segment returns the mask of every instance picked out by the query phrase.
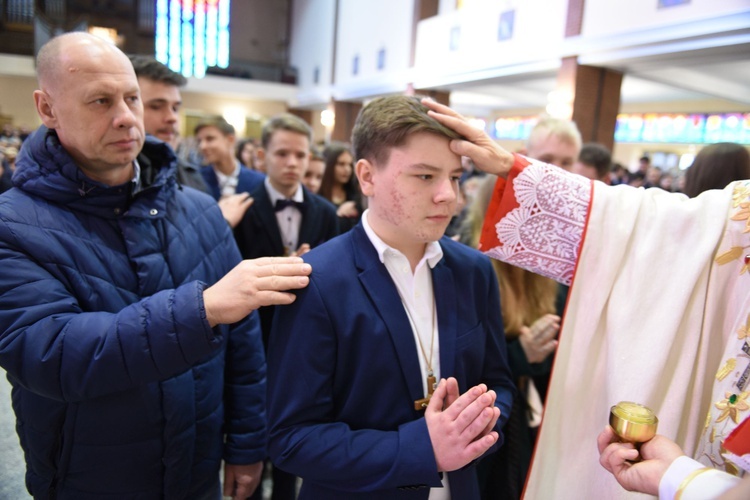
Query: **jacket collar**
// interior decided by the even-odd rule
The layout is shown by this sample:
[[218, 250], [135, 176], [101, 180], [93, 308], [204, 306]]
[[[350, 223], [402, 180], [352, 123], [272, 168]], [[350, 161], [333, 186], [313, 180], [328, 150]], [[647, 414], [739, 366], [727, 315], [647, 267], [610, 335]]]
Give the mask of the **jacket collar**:
[[[399, 360], [404, 382], [414, 400], [424, 397], [421, 372], [419, 367], [417, 350], [411, 330], [410, 324], [396, 287], [387, 270], [380, 260], [377, 251], [367, 236], [361, 222], [351, 230], [352, 255], [359, 274], [359, 279], [364, 289], [388, 330]], [[455, 349], [457, 300], [453, 273], [443, 257], [433, 268], [433, 287], [436, 301], [440, 347], [441, 378], [446, 378], [455, 374]]]
[[167, 195], [175, 186], [176, 157], [169, 146], [155, 138], [147, 137], [142, 150], [138, 157], [142, 178], [147, 186], [135, 197], [131, 196], [132, 191], [131, 182], [116, 186], [108, 186], [87, 177], [60, 143], [55, 131], [42, 126], [25, 140], [20, 152], [13, 180], [14, 185], [30, 194], [57, 204], [64, 205], [74, 210], [90, 213], [105, 218], [115, 218], [124, 214], [137, 215], [138, 210], [131, 210], [136, 199], [144, 199], [149, 206], [147, 213], [152, 214], [155, 208], [157, 217], [164, 213]]

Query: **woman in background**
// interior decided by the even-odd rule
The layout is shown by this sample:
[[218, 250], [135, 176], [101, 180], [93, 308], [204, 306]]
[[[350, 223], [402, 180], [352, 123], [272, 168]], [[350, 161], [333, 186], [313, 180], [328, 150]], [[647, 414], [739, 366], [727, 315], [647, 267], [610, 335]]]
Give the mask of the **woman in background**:
[[[554, 352], [557, 346], [557, 336], [560, 326], [560, 311], [556, 311], [558, 284], [550, 279], [496, 260], [491, 259], [499, 283], [502, 314], [511, 372], [518, 390], [505, 431], [505, 443], [497, 452], [484, 458], [478, 467], [481, 492], [483, 500], [515, 500], [521, 497], [532, 454], [538, 427], [541, 422], [542, 403], [546, 394]], [[471, 204], [461, 232], [461, 241], [475, 248], [478, 246], [483, 221], [497, 177], [489, 174], [481, 183]]]
[[255, 165], [255, 161], [256, 145], [253, 139], [244, 139], [237, 144], [236, 151], [236, 159], [244, 166], [251, 169], [256, 170]]
[[354, 174], [353, 156], [348, 145], [340, 143], [332, 143], [326, 147], [323, 153], [325, 160], [325, 169], [318, 194], [327, 199], [337, 206], [337, 214], [339, 218], [339, 225], [341, 233], [346, 232], [357, 224], [364, 210], [363, 201], [357, 180]]
[[747, 148], [739, 144], [724, 142], [709, 145], [703, 148], [697, 155], [685, 175], [685, 182], [684, 193], [692, 198], [709, 189], [722, 189], [732, 182], [738, 180], [750, 179], [750, 154]]
[[325, 169], [325, 158], [318, 148], [314, 147], [310, 149], [310, 156], [308, 164], [308, 168], [305, 172], [302, 182], [306, 188], [314, 194], [318, 194], [320, 189], [323, 176]]

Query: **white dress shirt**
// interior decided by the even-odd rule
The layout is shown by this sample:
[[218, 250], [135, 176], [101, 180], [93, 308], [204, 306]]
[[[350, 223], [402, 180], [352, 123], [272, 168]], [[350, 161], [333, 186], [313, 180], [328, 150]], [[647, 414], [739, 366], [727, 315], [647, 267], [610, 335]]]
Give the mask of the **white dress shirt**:
[[240, 170], [240, 166], [239, 162], [235, 160], [235, 169], [230, 175], [226, 175], [213, 166], [217, 179], [218, 185], [220, 189], [220, 197], [223, 198], [236, 194], [236, 189], [237, 189]]
[[[277, 222], [285, 250], [285, 255], [289, 255], [297, 250], [299, 245], [299, 232], [302, 220], [302, 214], [296, 207], [288, 206], [281, 210], [275, 213]], [[267, 175], [264, 181], [272, 206], [275, 207], [276, 201], [288, 198], [272, 187]], [[303, 187], [299, 184], [297, 189], [291, 199], [296, 202], [304, 202]]]
[[[437, 241], [428, 243], [423, 256], [415, 268], [413, 273], [408, 259], [403, 253], [386, 244], [374, 231], [368, 221], [369, 210], [365, 210], [362, 217], [362, 225], [369, 239], [375, 248], [380, 260], [385, 266], [397, 289], [411, 325], [418, 356], [424, 394], [427, 395], [427, 379], [430, 363], [436, 380], [440, 381], [440, 354], [438, 328], [431, 269], [443, 258], [443, 250]], [[447, 474], [443, 474], [443, 488], [430, 488], [429, 500], [451, 500]]]

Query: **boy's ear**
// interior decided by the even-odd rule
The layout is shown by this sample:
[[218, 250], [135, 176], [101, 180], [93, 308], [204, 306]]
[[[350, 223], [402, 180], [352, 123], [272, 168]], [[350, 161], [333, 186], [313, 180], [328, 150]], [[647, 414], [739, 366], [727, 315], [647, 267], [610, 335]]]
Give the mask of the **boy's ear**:
[[361, 159], [356, 162], [355, 169], [362, 193], [367, 197], [372, 196], [373, 190], [373, 175], [376, 167], [367, 159]]

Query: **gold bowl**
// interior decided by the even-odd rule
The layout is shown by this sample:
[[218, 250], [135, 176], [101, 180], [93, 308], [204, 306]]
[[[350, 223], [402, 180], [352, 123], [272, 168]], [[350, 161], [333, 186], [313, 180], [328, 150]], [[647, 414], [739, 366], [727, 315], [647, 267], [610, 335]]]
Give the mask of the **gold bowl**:
[[622, 441], [637, 443], [643, 443], [653, 438], [657, 430], [658, 420], [653, 411], [645, 406], [631, 402], [623, 401], [611, 407], [609, 421], [610, 425]]

